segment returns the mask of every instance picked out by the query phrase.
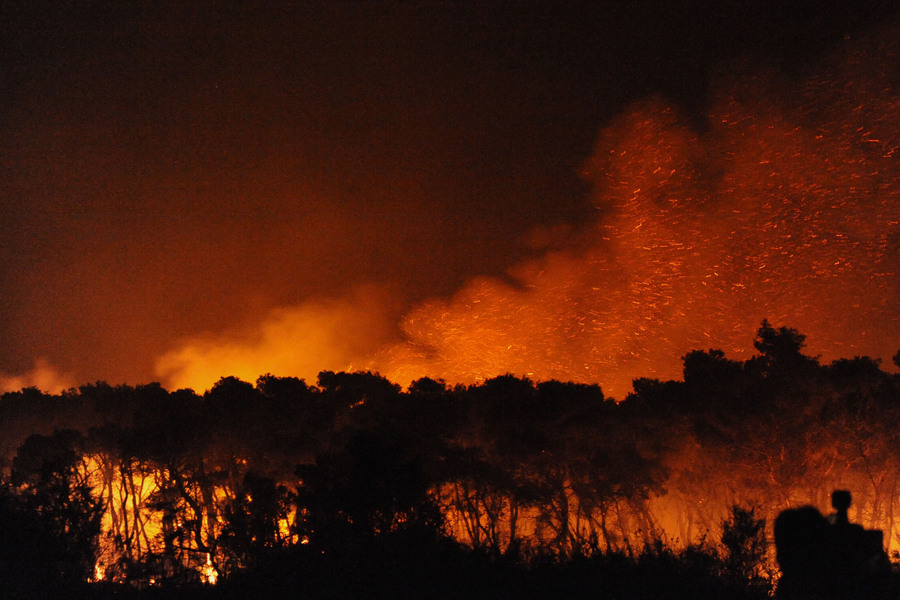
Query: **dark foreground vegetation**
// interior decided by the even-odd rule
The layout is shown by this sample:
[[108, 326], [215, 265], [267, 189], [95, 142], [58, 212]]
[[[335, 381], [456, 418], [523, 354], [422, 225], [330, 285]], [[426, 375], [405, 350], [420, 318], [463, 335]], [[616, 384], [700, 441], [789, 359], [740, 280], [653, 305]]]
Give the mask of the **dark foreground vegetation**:
[[[864, 356], [823, 365], [802, 353], [803, 335], [764, 322], [756, 337], [757, 356], [740, 363], [717, 351], [694, 351], [684, 357], [684, 381], [638, 380], [627, 399], [613, 403], [597, 386], [501, 376], [476, 385], [451, 387], [427, 378], [412, 383], [407, 391], [373, 373], [321, 373], [315, 387], [293, 377], [261, 376], [254, 385], [227, 376], [202, 396], [190, 390], [167, 391], [157, 384], [129, 387], [96, 383], [53, 396], [29, 388], [0, 398], [0, 597], [239, 598], [255, 597], [352, 598], [766, 598], [778, 583], [770, 528], [780, 510], [808, 503], [824, 510], [834, 488], [853, 489], [855, 520], [894, 539], [900, 507], [900, 378]], [[894, 578], [886, 574], [878, 589], [883, 597], [897, 597]]]
[[761, 599], [770, 597], [771, 580], [743, 577], [743, 572], [711, 546], [695, 546], [676, 552], [660, 544], [648, 546], [635, 556], [617, 552], [574, 556], [562, 561], [548, 558], [528, 563], [471, 550], [442, 536], [425, 539], [405, 532], [390, 534], [379, 539], [347, 540], [349, 547], [330, 548], [325, 551], [302, 546], [266, 551], [257, 556], [253, 566], [236, 573], [214, 586], [193, 581], [162, 581], [154, 586], [106, 582], [92, 583], [59, 577], [40, 567], [19, 572], [4, 571], [3, 598], [201, 598], [218, 599], [273, 598], [460, 599], [503, 598], [544, 600], [550, 598], [647, 599]]

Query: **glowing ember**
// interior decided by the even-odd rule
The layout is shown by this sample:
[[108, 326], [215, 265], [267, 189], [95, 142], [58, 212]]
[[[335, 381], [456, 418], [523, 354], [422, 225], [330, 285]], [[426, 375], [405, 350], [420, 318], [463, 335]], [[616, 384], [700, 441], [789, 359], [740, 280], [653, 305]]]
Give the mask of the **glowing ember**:
[[210, 585], [216, 585], [218, 578], [218, 573], [212, 563], [211, 554], [206, 554], [206, 562], [201, 570], [201, 574], [204, 582]]

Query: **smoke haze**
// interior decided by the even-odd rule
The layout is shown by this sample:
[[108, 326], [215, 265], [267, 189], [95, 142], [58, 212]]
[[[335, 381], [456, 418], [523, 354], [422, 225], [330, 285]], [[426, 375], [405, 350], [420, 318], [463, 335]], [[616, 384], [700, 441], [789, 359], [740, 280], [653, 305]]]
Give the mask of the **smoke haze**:
[[[251, 378], [270, 367], [313, 378], [316, 368], [368, 367], [404, 385], [423, 375], [466, 384], [509, 372], [534, 378], [600, 382], [608, 393], [623, 398], [635, 377], [679, 378], [682, 356], [693, 349], [717, 348], [744, 360], [752, 351], [753, 334], [763, 319], [795, 327], [808, 336], [808, 352], [826, 360], [864, 354], [888, 360], [900, 344], [900, 278], [900, 171], [897, 162], [900, 139], [900, 107], [893, 70], [898, 58], [896, 38], [887, 34], [878, 41], [849, 49], [836, 65], [800, 83], [787, 83], [776, 76], [744, 73], [722, 88], [709, 114], [708, 127], [700, 133], [678, 109], [658, 98], [636, 103], [603, 131], [584, 173], [593, 186], [597, 221], [558, 244], [568, 245], [512, 267], [505, 278], [482, 277], [472, 280], [451, 297], [426, 302], [405, 314], [400, 325], [405, 340], [362, 362], [392, 331], [390, 324], [377, 325], [378, 313], [351, 309], [356, 301], [298, 307], [262, 322], [260, 341], [238, 347], [230, 342], [186, 346], [161, 359], [160, 374], [181, 363], [177, 385], [210, 384], [221, 373], [238, 373]], [[238, 370], [250, 353], [255, 370]], [[207, 378], [191, 379], [202, 364]], [[868, 79], [858, 79], [864, 64]]]
[[22, 3], [0, 25], [0, 80], [6, 101], [0, 113], [0, 387], [63, 387], [98, 380], [207, 388], [220, 376], [296, 375], [311, 379], [322, 369], [372, 368], [404, 385], [423, 375], [467, 383], [502, 373], [598, 382], [618, 398], [629, 390], [631, 377], [678, 377], [681, 354], [713, 346], [743, 357], [762, 318], [799, 329], [824, 359], [863, 353], [887, 359], [897, 351], [897, 26], [871, 28], [894, 14], [894, 2], [863, 8], [837, 2], [806, 8], [736, 0], [668, 8], [636, 1], [628, 11], [597, 2], [553, 11], [496, 8], [490, 3], [395, 7], [387, 3], [285, 3], [279, 8], [213, 2], [207, 12], [171, 5], [81, 7], [78, 3]]
[[79, 382], [70, 374], [61, 373], [45, 359], [40, 358], [35, 361], [33, 368], [27, 372], [20, 375], [12, 376], [0, 374], [0, 392], [17, 391], [26, 388], [36, 388], [46, 392], [55, 394], [76, 386]]
[[395, 330], [396, 314], [390, 307], [390, 296], [384, 291], [371, 286], [358, 290], [349, 298], [312, 301], [299, 305], [272, 311], [258, 324], [254, 324], [242, 331], [229, 331], [191, 340], [162, 356], [156, 363], [157, 374], [172, 389], [182, 388], [207, 389], [226, 373], [253, 383], [259, 375], [269, 373], [279, 376], [294, 376], [314, 381], [321, 370], [350, 371], [368, 360], [373, 350], [390, 340]]

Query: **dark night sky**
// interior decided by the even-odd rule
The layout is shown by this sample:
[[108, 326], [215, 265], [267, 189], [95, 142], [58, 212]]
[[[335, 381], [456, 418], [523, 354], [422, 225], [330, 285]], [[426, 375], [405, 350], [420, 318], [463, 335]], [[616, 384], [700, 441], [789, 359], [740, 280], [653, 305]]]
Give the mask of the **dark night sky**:
[[75, 384], [101, 379], [135, 384], [155, 380], [154, 362], [180, 339], [249, 327], [269, 310], [325, 298], [345, 298], [363, 285], [374, 285], [386, 299], [382, 311], [394, 319], [430, 296], [449, 296], [474, 275], [501, 275], [511, 266], [543, 250], [535, 232], [578, 226], [594, 215], [588, 184], [579, 175], [601, 128], [630, 102], [658, 93], [676, 103], [702, 127], [708, 85], [715, 74], [748, 62], [798, 78], [834, 45], [887, 19], [894, 3], [761, 1], [621, 2], [50, 2], [8, 0], [0, 8], [0, 374], [28, 373], [40, 358]]

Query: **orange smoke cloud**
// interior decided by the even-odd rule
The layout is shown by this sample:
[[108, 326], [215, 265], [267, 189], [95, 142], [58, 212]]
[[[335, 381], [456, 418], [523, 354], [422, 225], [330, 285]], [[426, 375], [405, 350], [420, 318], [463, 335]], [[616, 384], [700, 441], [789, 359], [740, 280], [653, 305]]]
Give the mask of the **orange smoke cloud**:
[[12, 375], [0, 373], [0, 393], [18, 391], [24, 388], [34, 387], [44, 392], [55, 394], [76, 386], [76, 381], [72, 376], [59, 370], [44, 358], [40, 358], [35, 361], [34, 367], [28, 372], [18, 375]]
[[348, 298], [314, 300], [295, 306], [272, 311], [259, 323], [238, 331], [188, 340], [162, 356], [156, 363], [156, 373], [169, 388], [209, 389], [221, 376], [231, 375], [253, 383], [259, 375], [270, 373], [280, 376], [295, 376], [314, 381], [321, 370], [351, 370], [370, 356], [374, 349], [388, 343], [395, 332], [396, 317], [388, 291], [365, 285]]
[[838, 66], [802, 83], [779, 82], [776, 77], [747, 76], [715, 96], [705, 130], [699, 131], [663, 100], [653, 99], [636, 104], [602, 132], [584, 175], [594, 184], [598, 221], [574, 234], [579, 240], [509, 269], [508, 278], [475, 278], [450, 298], [430, 301], [405, 314], [400, 323], [404, 341], [391, 344], [390, 316], [363, 294], [348, 300], [309, 303], [270, 314], [255, 331], [235, 337], [191, 341], [160, 359], [157, 372], [177, 386], [209, 385], [224, 373], [251, 379], [268, 371], [311, 378], [322, 369], [370, 368], [403, 385], [423, 375], [465, 384], [508, 372], [533, 378], [599, 382], [608, 394], [623, 398], [635, 377], [679, 378], [682, 356], [693, 349], [719, 348], [740, 359], [751, 355], [753, 334], [763, 318], [798, 329], [809, 337], [809, 353], [827, 359], [864, 354], [888, 359], [896, 351], [900, 335], [900, 169], [900, 95], [889, 77], [898, 57], [896, 36], [886, 35], [868, 47], [852, 49]]
[[867, 63], [868, 80], [860, 81], [854, 67], [866, 59], [855, 53], [840, 68], [802, 85], [775, 84], [763, 77], [750, 78], [721, 96], [709, 115], [709, 130], [699, 133], [660, 99], [638, 103], [603, 132], [585, 174], [595, 185], [599, 222], [584, 234], [590, 241], [586, 250], [558, 251], [511, 269], [509, 281], [482, 279], [472, 282], [451, 299], [427, 304], [407, 315], [401, 326], [408, 341], [383, 353], [374, 363], [390, 378], [403, 382], [425, 375], [466, 382], [510, 372], [535, 378], [598, 382], [616, 398], [628, 393], [632, 377], [679, 378], [682, 356], [692, 349], [720, 348], [741, 359], [751, 354], [753, 333], [763, 318], [798, 328], [808, 336], [810, 353], [828, 359], [863, 354], [889, 359], [900, 341], [900, 170], [896, 161], [900, 144], [900, 97], [887, 79], [897, 55], [896, 43], [877, 45], [880, 70]]

